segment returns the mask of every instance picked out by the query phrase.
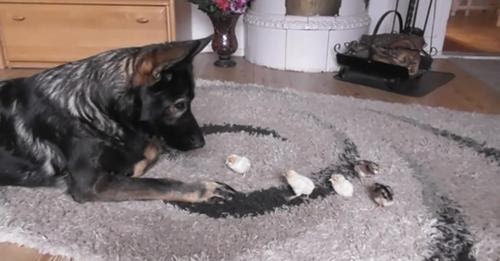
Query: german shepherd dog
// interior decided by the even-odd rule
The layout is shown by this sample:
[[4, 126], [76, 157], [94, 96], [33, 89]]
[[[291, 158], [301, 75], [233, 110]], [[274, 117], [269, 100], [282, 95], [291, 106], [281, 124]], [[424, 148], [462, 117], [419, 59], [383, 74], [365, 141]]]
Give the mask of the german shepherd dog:
[[201, 129], [191, 111], [191, 103], [194, 97], [194, 83], [192, 71], [192, 59], [211, 41], [209, 37], [205, 39], [149, 45], [142, 47], [111, 50], [86, 59], [61, 65], [27, 78], [19, 78], [0, 82], [0, 185], [33, 187], [65, 184], [70, 195], [77, 202], [102, 201], [161, 200], [179, 202], [217, 202], [230, 199], [236, 192], [226, 184], [210, 181], [186, 183], [170, 179], [139, 178], [156, 160], [163, 145], [184, 151], [202, 147], [205, 143]]

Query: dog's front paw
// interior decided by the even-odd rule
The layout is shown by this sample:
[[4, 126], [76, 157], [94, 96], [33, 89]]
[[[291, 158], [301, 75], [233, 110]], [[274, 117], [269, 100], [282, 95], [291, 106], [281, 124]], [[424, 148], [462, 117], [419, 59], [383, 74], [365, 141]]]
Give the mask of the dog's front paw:
[[232, 188], [228, 185], [223, 183], [217, 182], [207, 181], [201, 183], [203, 188], [200, 194], [199, 202], [216, 203], [222, 203], [226, 201], [231, 201], [237, 192]]

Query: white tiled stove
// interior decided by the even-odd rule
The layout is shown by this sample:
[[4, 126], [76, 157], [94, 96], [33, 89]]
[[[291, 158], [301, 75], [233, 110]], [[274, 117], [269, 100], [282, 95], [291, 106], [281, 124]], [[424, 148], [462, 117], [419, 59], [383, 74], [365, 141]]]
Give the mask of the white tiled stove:
[[276, 69], [309, 72], [328, 72], [335, 71], [339, 68], [335, 61], [334, 45], [341, 45], [340, 51], [345, 51], [345, 43], [360, 39], [361, 35], [367, 32], [370, 23], [370, 19], [365, 8], [364, 0], [355, 0], [343, 1], [338, 16], [287, 16], [285, 0], [255, 0], [245, 18], [246, 33], [245, 56], [250, 62]]

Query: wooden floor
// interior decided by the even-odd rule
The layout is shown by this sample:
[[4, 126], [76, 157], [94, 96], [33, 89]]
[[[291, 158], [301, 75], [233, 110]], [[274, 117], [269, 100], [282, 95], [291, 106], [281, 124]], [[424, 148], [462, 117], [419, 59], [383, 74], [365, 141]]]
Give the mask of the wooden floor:
[[463, 12], [459, 12], [454, 16], [450, 16], [447, 27], [447, 32], [444, 44], [444, 51], [449, 52], [461, 52], [478, 54], [485, 53], [500, 55], [500, 27], [496, 27], [497, 17], [496, 10], [478, 11], [472, 11], [469, 16], [465, 16]]
[[391, 102], [410, 104], [418, 104], [464, 111], [500, 114], [500, 92], [494, 89], [465, 72], [458, 66], [446, 59], [436, 60], [433, 66], [433, 70], [451, 72], [457, 75], [455, 79], [426, 96], [419, 98], [408, 97], [367, 87], [344, 82], [333, 79], [333, 73], [304, 73], [274, 70], [252, 64], [239, 58], [237, 67], [232, 69], [225, 69], [212, 66], [215, 56], [204, 54], [195, 61], [196, 66], [195, 72], [197, 77], [205, 79], [232, 81], [242, 83], [253, 83], [280, 88], [290, 88], [296, 90], [326, 94], [347, 96]]
[[[304, 73], [280, 71], [253, 65], [241, 58], [236, 58], [238, 65], [230, 69], [216, 68], [212, 64], [216, 57], [212, 54], [202, 54], [195, 61], [195, 71], [196, 77], [205, 79], [231, 81], [242, 83], [254, 83], [279, 88], [290, 88], [296, 90], [334, 95], [352, 96], [360, 98], [407, 104], [418, 104], [464, 111], [496, 114], [500, 114], [500, 92], [496, 90], [465, 72], [449, 60], [436, 60], [433, 70], [453, 72], [457, 78], [423, 98], [411, 98], [366, 87], [333, 80], [333, 73]], [[69, 260], [62, 257], [55, 257], [40, 254], [35, 250], [6, 243], [0, 243], [0, 260], [32, 261]], [[0, 79], [28, 76], [40, 70], [0, 70]]]

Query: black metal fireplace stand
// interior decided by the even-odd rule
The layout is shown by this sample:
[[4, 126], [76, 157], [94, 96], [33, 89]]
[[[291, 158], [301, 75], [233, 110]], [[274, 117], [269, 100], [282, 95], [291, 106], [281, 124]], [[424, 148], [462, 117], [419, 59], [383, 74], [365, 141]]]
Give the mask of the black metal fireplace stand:
[[[354, 55], [349, 50], [344, 53], [337, 53], [337, 61], [340, 66], [340, 69], [335, 78], [339, 80], [360, 84], [404, 95], [417, 97], [425, 95], [454, 78], [452, 73], [430, 71], [433, 60], [431, 55], [421, 49], [421, 61], [419, 65], [419, 74], [415, 76], [410, 76], [408, 68], [401, 66], [373, 60], [370, 53], [365, 58], [358, 55]], [[435, 0], [430, 0], [429, 5], [427, 9], [425, 21], [421, 28], [416, 26], [417, 15], [420, 4], [420, 0], [410, 0], [409, 6], [406, 14], [404, 26], [402, 22], [402, 15], [397, 11], [401, 0], [396, 0], [395, 9], [387, 12], [380, 18], [382, 20], [389, 15], [394, 14], [391, 33], [395, 33], [395, 28], [398, 23], [401, 34], [410, 34], [423, 37], [427, 28], [432, 7], [436, 8]], [[380, 25], [382, 21], [377, 24]]]

